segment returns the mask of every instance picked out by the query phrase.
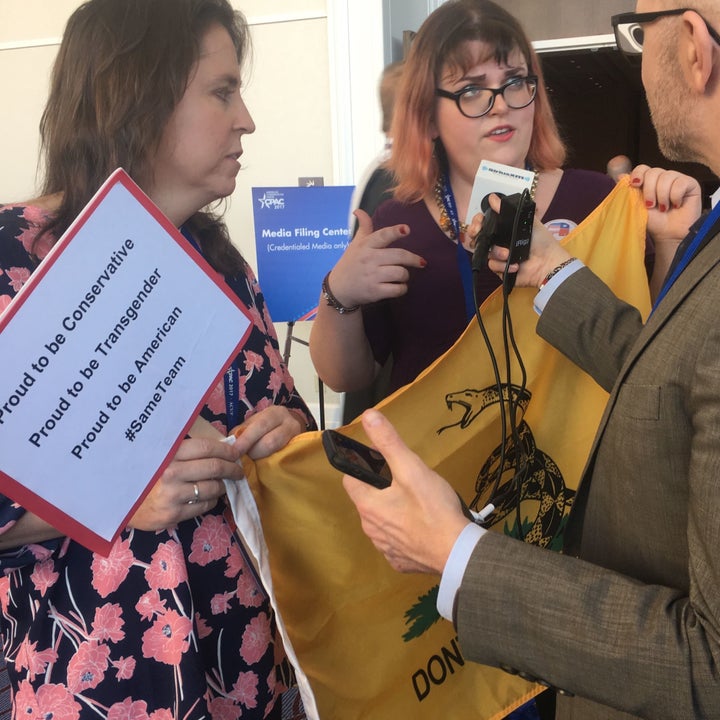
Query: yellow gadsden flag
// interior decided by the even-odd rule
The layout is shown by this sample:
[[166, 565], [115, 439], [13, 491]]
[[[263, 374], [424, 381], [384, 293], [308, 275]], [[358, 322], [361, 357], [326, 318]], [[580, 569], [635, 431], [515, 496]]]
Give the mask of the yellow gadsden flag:
[[[296, 437], [283, 451], [246, 468], [262, 522], [276, 600], [296, 656], [311, 686], [321, 720], [462, 719], [500, 718], [542, 689], [497, 669], [466, 662], [452, 624], [439, 617], [435, 605], [439, 577], [395, 573], [362, 532], [357, 514], [342, 488], [341, 476], [327, 461], [317, 432]], [[507, 493], [494, 515], [494, 530], [514, 533], [548, 548], [555, 549], [607, 397], [607, 393], [535, 334], [537, 317], [532, 308], [534, 289], [514, 289], [509, 300], [515, 338], [527, 372], [527, 383], [523, 390], [518, 365], [512, 365], [512, 393], [518, 402], [517, 433], [501, 454], [500, 396], [507, 398], [507, 387], [499, 393], [487, 350], [477, 324], [472, 322], [458, 342], [409, 386], [382, 402], [379, 406], [412, 449], [453, 485], [468, 504], [480, 492], [480, 507], [488, 499], [501, 455], [504, 459], [503, 488], [521, 460], [527, 464], [519, 490], [523, 499], [517, 513], [517, 494]], [[649, 311], [648, 283], [644, 265], [646, 213], [639, 193], [622, 180], [608, 198], [565, 241], [570, 252], [582, 260], [622, 298], [636, 305], [645, 317]], [[498, 291], [483, 304], [482, 317], [502, 367], [502, 296]], [[346, 434], [367, 442], [358, 420], [343, 428]]]

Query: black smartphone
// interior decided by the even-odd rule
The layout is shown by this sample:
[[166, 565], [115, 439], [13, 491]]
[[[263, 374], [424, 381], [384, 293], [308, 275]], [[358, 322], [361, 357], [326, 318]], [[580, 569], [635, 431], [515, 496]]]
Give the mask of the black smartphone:
[[389, 488], [392, 479], [390, 470], [382, 454], [360, 442], [333, 430], [323, 430], [322, 435], [323, 447], [330, 463], [337, 469], [347, 474], [362, 480], [379, 489]]

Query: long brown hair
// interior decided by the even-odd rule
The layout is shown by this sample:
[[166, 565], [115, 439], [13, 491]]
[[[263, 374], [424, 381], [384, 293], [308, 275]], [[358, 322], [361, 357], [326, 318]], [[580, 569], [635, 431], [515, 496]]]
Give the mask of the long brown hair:
[[563, 164], [566, 153], [552, 113], [539, 61], [520, 23], [508, 12], [491, 0], [448, 0], [428, 16], [413, 39], [398, 92], [392, 126], [393, 150], [388, 165], [396, 179], [395, 197], [402, 201], [417, 201], [431, 190], [440, 170], [444, 152], [441, 141], [431, 139], [436, 103], [435, 90], [439, 85], [443, 68], [456, 68], [462, 74], [478, 61], [468, 53], [467, 43], [479, 40], [489, 48], [488, 58], [504, 64], [516, 49], [522, 54], [528, 66], [528, 73], [539, 76], [531, 141], [527, 161], [536, 170], [556, 168]]
[[[166, 124], [185, 91], [192, 70], [198, 61], [202, 37], [209, 27], [218, 23], [230, 33], [241, 67], [248, 56], [250, 39], [246, 19], [225, 0], [88, 0], [74, 12], [67, 23], [51, 79], [50, 92], [40, 125], [45, 168], [44, 194], [62, 193], [60, 206], [43, 231], [60, 236], [115, 168], [122, 166], [141, 187], [147, 187], [152, 179], [152, 164]], [[217, 270], [233, 273], [244, 267], [240, 254], [229, 241], [224, 223], [210, 211], [198, 211], [187, 223], [199, 237], [208, 260]]]

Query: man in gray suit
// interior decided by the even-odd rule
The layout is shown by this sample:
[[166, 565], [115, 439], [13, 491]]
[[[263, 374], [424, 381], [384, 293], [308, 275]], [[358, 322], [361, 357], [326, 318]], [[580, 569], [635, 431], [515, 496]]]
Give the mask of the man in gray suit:
[[[465, 658], [502, 668], [559, 688], [557, 717], [587, 720], [638, 718], [680, 720], [720, 718], [720, 321], [720, 206], [682, 242], [655, 309], [644, 327], [636, 310], [618, 300], [590, 270], [573, 260], [536, 225], [530, 258], [517, 269], [516, 285], [542, 287], [534, 302], [541, 315], [536, 331], [589, 373], [611, 394], [587, 464], [568, 526], [565, 555], [556, 554], [483, 529], [463, 517], [455, 492], [404, 445], [393, 428], [376, 410], [367, 411], [362, 420], [372, 442], [386, 457], [394, 474], [392, 486], [379, 491], [347, 476], [343, 484], [360, 511], [364, 530], [398, 571], [441, 573], [438, 609], [455, 622]], [[637, 13], [613, 17], [618, 44], [626, 51], [643, 52], [643, 79], [662, 151], [670, 158], [703, 162], [720, 175], [720, 27], [720, 3], [715, 0], [695, 0], [693, 10], [684, 10], [676, 0], [637, 0]], [[660, 175], [655, 186], [656, 204], [648, 216], [650, 225], [689, 223], [696, 199], [680, 196]], [[502, 271], [507, 252], [494, 247], [489, 265], [496, 272]]]

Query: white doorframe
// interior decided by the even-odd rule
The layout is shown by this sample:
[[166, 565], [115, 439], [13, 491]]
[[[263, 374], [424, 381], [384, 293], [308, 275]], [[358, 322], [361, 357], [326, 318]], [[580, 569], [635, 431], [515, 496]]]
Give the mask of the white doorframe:
[[332, 140], [333, 154], [334, 185], [353, 185], [365, 167], [383, 147], [384, 139], [380, 126], [381, 120], [377, 88], [383, 65], [383, 23], [382, 0], [327, 0], [330, 90], [333, 136]]

